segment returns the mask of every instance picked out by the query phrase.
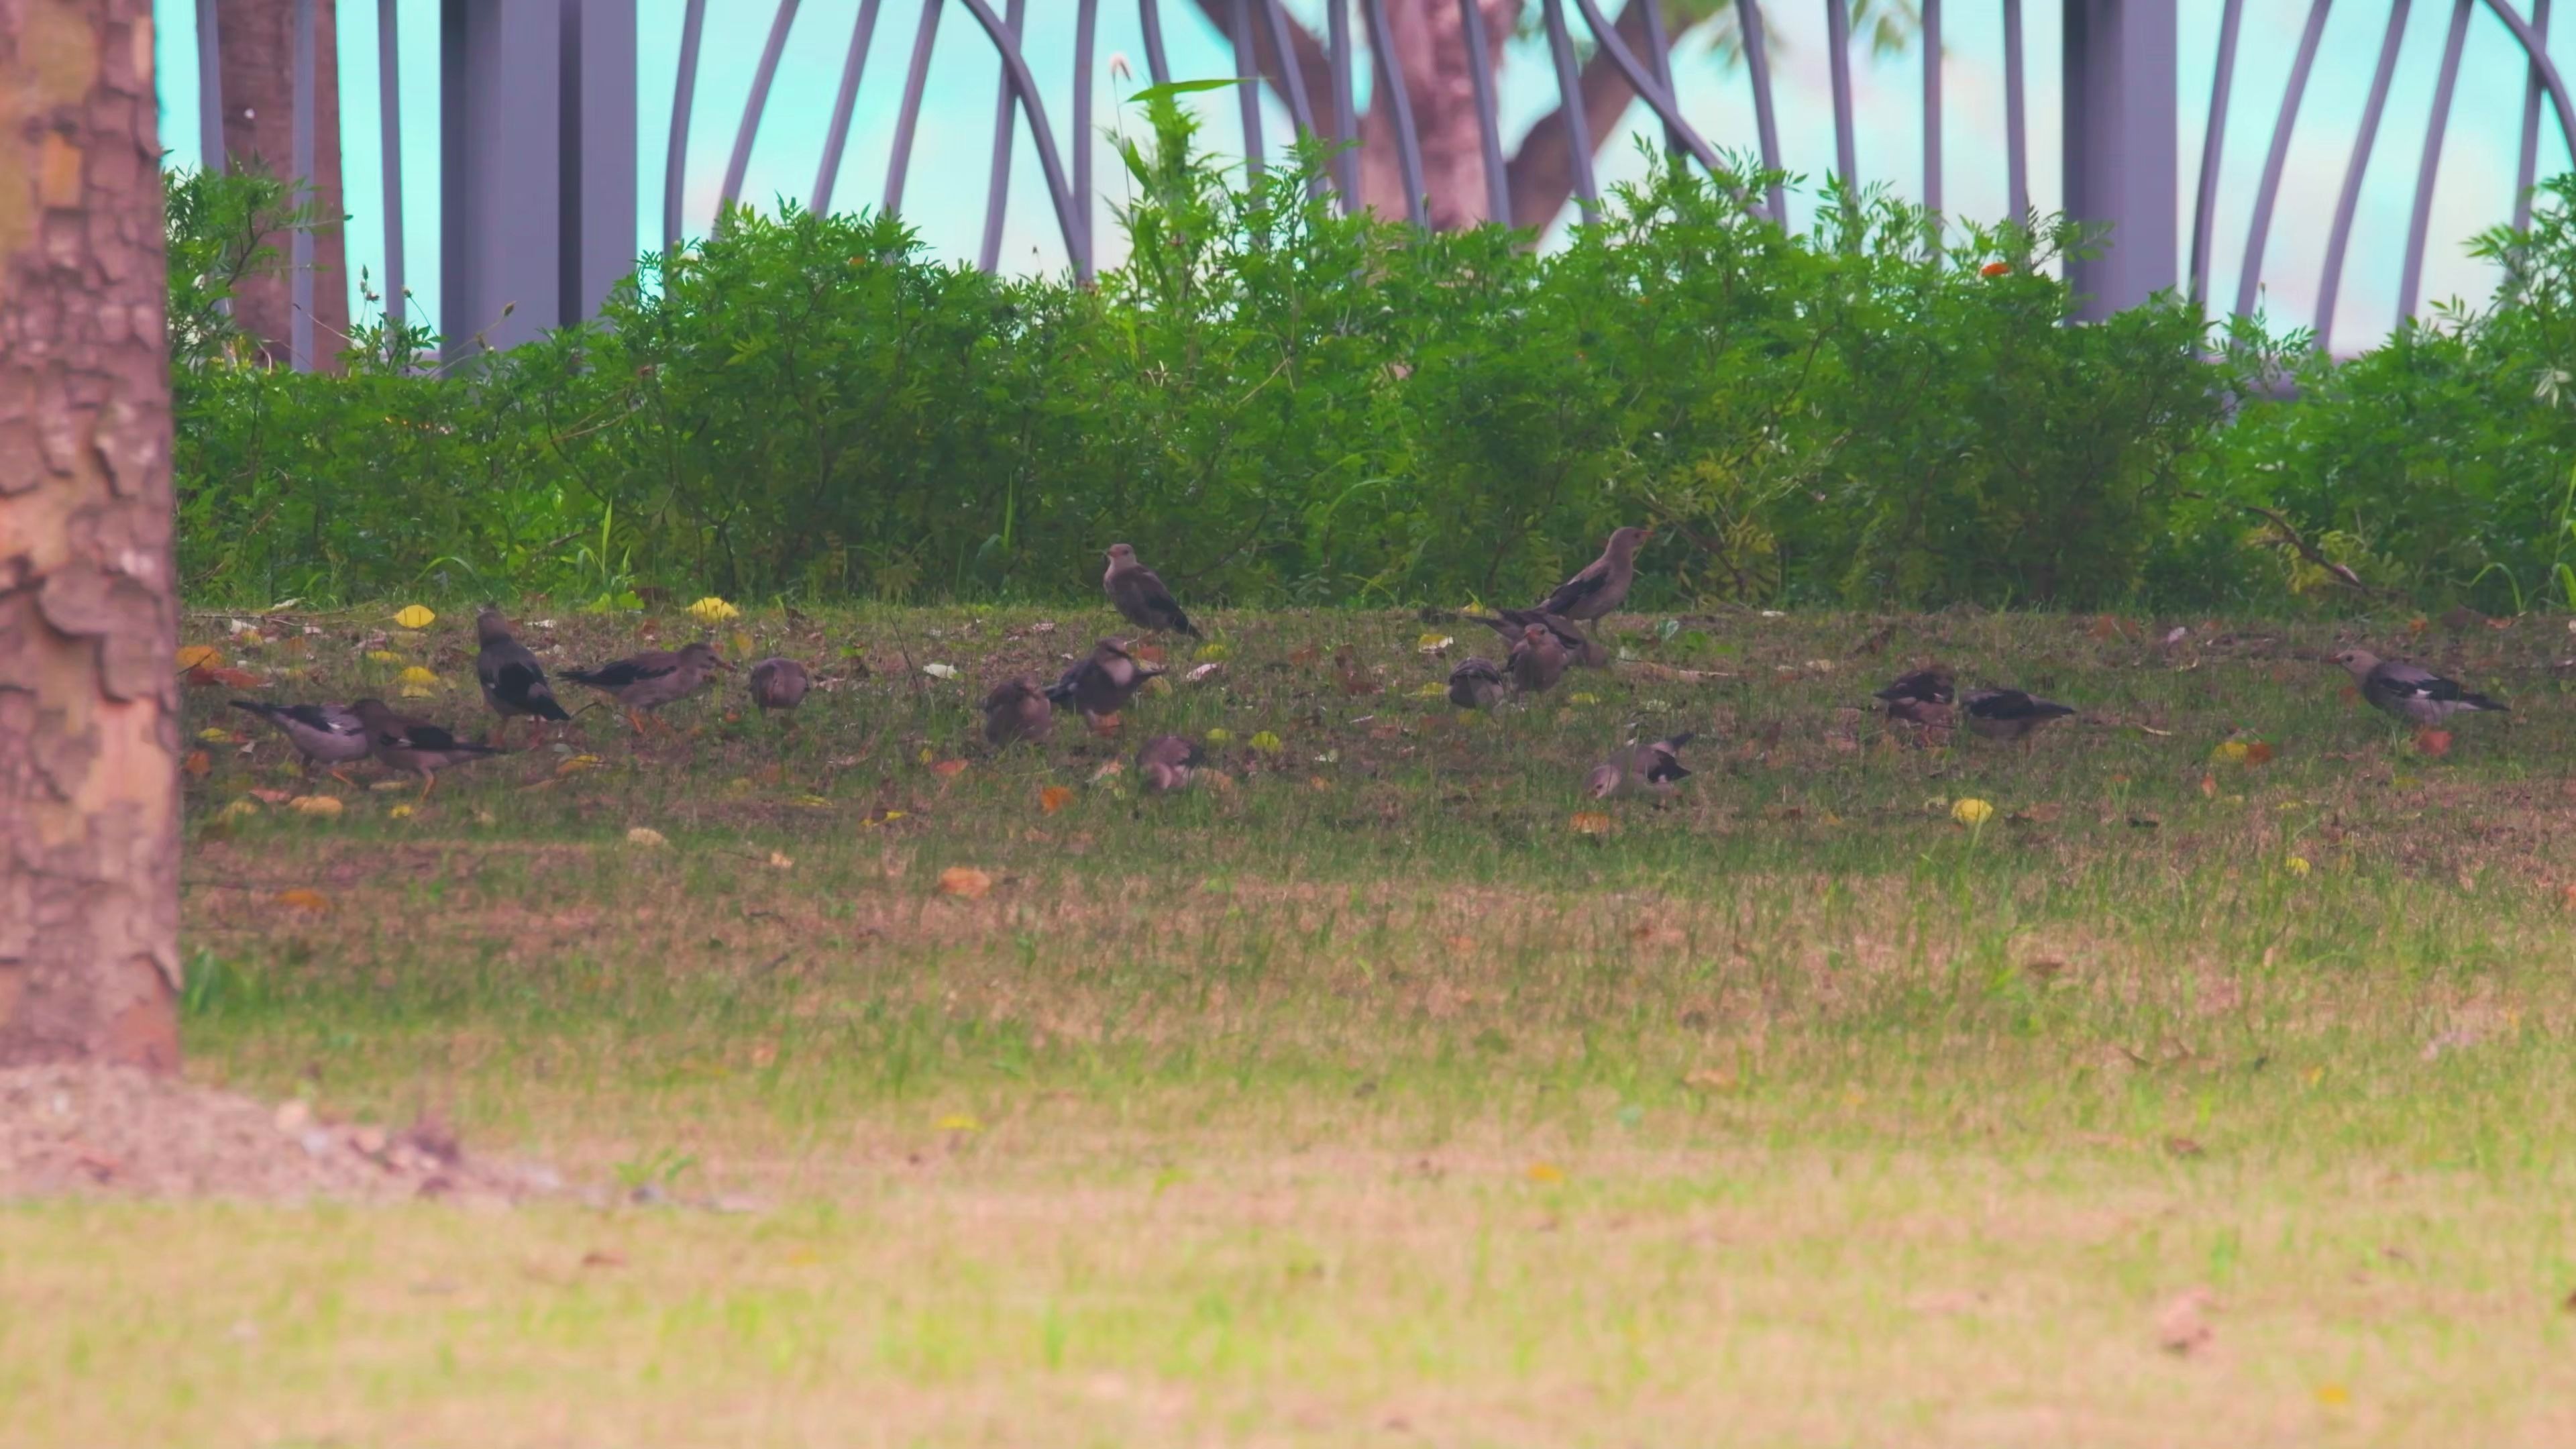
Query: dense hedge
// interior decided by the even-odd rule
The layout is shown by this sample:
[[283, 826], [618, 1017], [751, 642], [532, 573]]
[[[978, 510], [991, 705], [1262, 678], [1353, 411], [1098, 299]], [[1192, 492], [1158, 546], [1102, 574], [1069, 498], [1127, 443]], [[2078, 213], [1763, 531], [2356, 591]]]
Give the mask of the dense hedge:
[[191, 593], [210, 600], [336, 599], [424, 588], [620, 601], [649, 586], [741, 596], [1064, 596], [1095, 586], [1100, 548], [1123, 538], [1199, 600], [1332, 602], [1521, 597], [1554, 580], [1617, 522], [1659, 521], [1647, 600], [2108, 604], [2151, 595], [2206, 605], [2313, 584], [2242, 503], [2278, 503], [2307, 542], [2394, 586], [2499, 594], [2549, 573], [2537, 499], [2566, 482], [2571, 440], [2564, 405], [2515, 368], [2564, 366], [2571, 244], [2562, 189], [2499, 307], [2339, 368], [2307, 367], [2308, 402], [2228, 411], [2279, 355], [2248, 334], [2220, 338], [2175, 300], [2083, 327], [2046, 264], [2083, 241], [2068, 224], [1934, 231], [1921, 213], [1878, 195], [1834, 199], [1810, 235], [1784, 234], [1741, 204], [1766, 180], [1662, 172], [1544, 257], [1501, 229], [1442, 236], [1335, 214], [1290, 173], [1232, 191], [1179, 110], [1153, 105], [1154, 144], [1130, 149], [1132, 260], [1090, 288], [934, 265], [893, 219], [734, 211], [692, 252], [651, 258], [590, 325], [436, 376], [419, 367], [428, 336], [378, 327], [357, 337], [345, 375], [294, 375], [238, 366], [214, 299], [247, 266], [259, 184], [181, 175], [172, 182], [183, 565]]

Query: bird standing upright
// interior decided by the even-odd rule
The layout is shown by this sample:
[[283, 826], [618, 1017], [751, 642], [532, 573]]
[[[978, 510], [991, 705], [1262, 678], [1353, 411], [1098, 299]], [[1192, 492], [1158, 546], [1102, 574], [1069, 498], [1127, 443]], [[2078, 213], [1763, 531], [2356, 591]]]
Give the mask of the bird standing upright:
[[708, 683], [714, 670], [732, 671], [733, 666], [717, 656], [711, 644], [697, 640], [676, 651], [648, 651], [586, 670], [566, 670], [563, 677], [611, 695], [626, 709], [630, 725], [641, 735], [644, 714], [697, 692]]
[[231, 706], [254, 714], [278, 729], [298, 752], [303, 770], [308, 774], [317, 762], [326, 766], [326, 773], [348, 785], [357, 783], [337, 767], [367, 757], [371, 750], [365, 725], [351, 708], [335, 704], [274, 705], [236, 698]]
[[398, 714], [376, 698], [356, 700], [350, 707], [366, 728], [370, 748], [378, 760], [389, 766], [419, 774], [425, 782], [419, 800], [425, 801], [434, 788], [437, 770], [502, 752], [495, 747], [457, 739], [449, 730], [432, 723]]
[[529, 650], [516, 639], [509, 623], [495, 605], [486, 605], [478, 614], [476, 623], [479, 646], [476, 662], [478, 681], [487, 706], [503, 721], [495, 735], [504, 733], [509, 720], [520, 717], [563, 722], [571, 718], [554, 697], [541, 664]]
[[1535, 612], [1558, 615], [1577, 621], [1593, 621], [1607, 615], [1623, 603], [1634, 581], [1636, 551], [1651, 535], [1650, 527], [1622, 526], [1612, 533], [1601, 556], [1571, 577], [1535, 606]]
[[764, 715], [773, 710], [794, 712], [811, 687], [810, 674], [800, 662], [781, 656], [771, 656], [753, 665], [749, 672], [747, 684], [749, 696]]
[[2365, 701], [2379, 709], [2421, 727], [2436, 727], [2455, 712], [2509, 712], [2505, 705], [2481, 694], [2466, 691], [2458, 683], [2412, 664], [2383, 660], [2364, 649], [2347, 649], [2332, 657], [2349, 672]]
[[1678, 751], [1696, 736], [1686, 731], [1659, 741], [1631, 744], [1615, 752], [1610, 759], [1592, 770], [1587, 778], [1587, 790], [1595, 800], [1649, 791], [1660, 797], [1669, 795], [1678, 781], [1692, 774], [1678, 762]]
[[984, 734], [989, 744], [999, 747], [1021, 740], [1043, 743], [1051, 735], [1053, 710], [1048, 696], [1024, 677], [1014, 677], [993, 688], [983, 701]]
[[1114, 543], [1107, 551], [1108, 565], [1103, 577], [1104, 592], [1120, 614], [1142, 629], [1175, 632], [1195, 638], [1202, 637], [1156, 573], [1140, 564], [1130, 544]]
[[1518, 692], [1526, 694], [1541, 693], [1554, 686], [1567, 668], [1568, 656], [1560, 641], [1544, 625], [1533, 623], [1523, 627], [1522, 638], [1511, 647], [1506, 666]]

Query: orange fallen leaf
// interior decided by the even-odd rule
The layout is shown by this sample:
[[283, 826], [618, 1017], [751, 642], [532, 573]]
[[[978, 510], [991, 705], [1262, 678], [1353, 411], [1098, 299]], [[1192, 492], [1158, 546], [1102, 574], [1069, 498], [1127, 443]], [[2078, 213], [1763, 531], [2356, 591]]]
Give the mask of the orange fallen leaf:
[[183, 769], [190, 777], [202, 779], [211, 771], [211, 761], [207, 750], [199, 749], [189, 752], [183, 762]]
[[2248, 743], [2245, 762], [2249, 765], [2259, 765], [2267, 762], [2274, 758], [2276, 753], [2275, 748], [2268, 741], [2256, 740]]
[[333, 909], [332, 899], [320, 892], [306, 888], [292, 888], [278, 893], [275, 899], [277, 904], [285, 908], [315, 913], [324, 913]]
[[2200, 790], [2205, 798], [2216, 798], [2218, 787], [2214, 775], [2205, 774], [2200, 782]]
[[1566, 1173], [1562, 1168], [1550, 1162], [1541, 1161], [1530, 1164], [1526, 1171], [1526, 1176], [1530, 1181], [1543, 1184], [1560, 1183], [1566, 1179]]
[[960, 758], [937, 761], [929, 766], [932, 772], [944, 778], [953, 779], [967, 768], [968, 761]]
[[253, 798], [264, 803], [274, 805], [287, 803], [292, 797], [291, 792], [262, 788], [255, 788], [248, 792]]
[[263, 687], [264, 681], [258, 676], [248, 671], [236, 668], [214, 668], [204, 671], [206, 680], [232, 688], [249, 690]]
[[1039, 804], [1042, 814], [1051, 815], [1058, 812], [1071, 802], [1075, 793], [1071, 788], [1059, 785], [1043, 787], [1039, 793]]
[[1166, 658], [1165, 651], [1157, 645], [1148, 643], [1135, 645], [1128, 651], [1134, 658], [1150, 664], [1162, 664]]
[[1320, 658], [1320, 646], [1308, 644], [1291, 651], [1288, 659], [1292, 664], [1300, 666], [1310, 666]]
[[2415, 743], [2419, 752], [2430, 758], [2441, 758], [2447, 756], [2452, 746], [2453, 737], [2449, 731], [2427, 729], [2419, 731], [2415, 737]]
[[1086, 717], [1089, 727], [1094, 734], [1104, 738], [1116, 736], [1119, 732], [1121, 721], [1116, 713]]
[[1598, 812], [1577, 812], [1570, 820], [1570, 827], [1578, 833], [1588, 835], [1601, 835], [1609, 833], [1614, 826], [1609, 814]]
[[176, 666], [179, 670], [212, 669], [221, 666], [225, 660], [220, 651], [209, 645], [193, 645], [179, 649], [175, 657]]
[[970, 867], [951, 867], [942, 871], [937, 884], [938, 893], [968, 899], [981, 899], [990, 892], [993, 882], [991, 876], [982, 870]]

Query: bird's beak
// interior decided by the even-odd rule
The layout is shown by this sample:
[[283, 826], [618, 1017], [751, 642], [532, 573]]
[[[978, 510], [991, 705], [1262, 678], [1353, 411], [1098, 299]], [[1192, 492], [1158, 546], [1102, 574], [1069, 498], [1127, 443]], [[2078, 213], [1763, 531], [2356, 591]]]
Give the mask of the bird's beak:
[[711, 660], [716, 666], [727, 672], [735, 672], [735, 665], [719, 657], [715, 657]]

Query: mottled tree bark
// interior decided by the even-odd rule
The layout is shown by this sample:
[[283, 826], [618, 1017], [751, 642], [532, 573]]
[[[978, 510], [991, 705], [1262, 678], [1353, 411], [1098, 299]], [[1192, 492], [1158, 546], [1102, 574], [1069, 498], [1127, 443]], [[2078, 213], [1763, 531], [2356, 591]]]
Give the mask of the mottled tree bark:
[[0, 1062], [78, 1058], [166, 1069], [176, 1067], [178, 748], [170, 401], [164, 329], [166, 283], [149, 0], [0, 0], [0, 316]]
[[[1428, 219], [1436, 229], [1464, 229], [1487, 219], [1488, 196], [1458, 0], [1387, 0], [1389, 34], [1402, 65], [1422, 155]], [[1562, 103], [1534, 124], [1516, 148], [1506, 148], [1506, 167], [1515, 226], [1537, 229], [1549, 223], [1574, 195], [1575, 173], [1567, 112]], [[1362, 203], [1389, 217], [1407, 216], [1394, 116], [1381, 84], [1369, 109], [1357, 118]], [[1581, 64], [1577, 87], [1596, 154], [1637, 94], [1614, 62], [1598, 51]], [[1645, 3], [1663, 3], [1669, 43], [1711, 16], [1732, 16], [1708, 0], [1628, 0], [1612, 24], [1633, 55], [1646, 54]], [[1291, 24], [1291, 39], [1319, 126], [1332, 115], [1332, 70], [1323, 46], [1305, 28]], [[1525, 0], [1477, 0], [1487, 22], [1489, 74], [1499, 70], [1504, 45], [1525, 11]], [[1256, 25], [1258, 63], [1271, 88], [1285, 94], [1286, 72], [1269, 44], [1266, 28]], [[1200, 10], [1231, 39], [1232, 5], [1224, 0], [1199, 0]]]
[[[314, 0], [317, 74], [314, 175], [301, 178], [294, 165], [293, 116], [294, 0], [225, 0], [217, 7], [223, 112], [223, 143], [227, 157], [253, 162], [281, 179], [310, 182], [315, 206], [328, 223], [313, 234], [314, 368], [336, 369], [350, 327], [350, 295], [344, 232], [338, 220], [343, 214], [335, 0]], [[233, 300], [234, 317], [273, 365], [288, 365], [291, 334], [291, 274], [282, 267], [242, 278]], [[280, 233], [266, 239], [287, 256], [290, 237]]]

